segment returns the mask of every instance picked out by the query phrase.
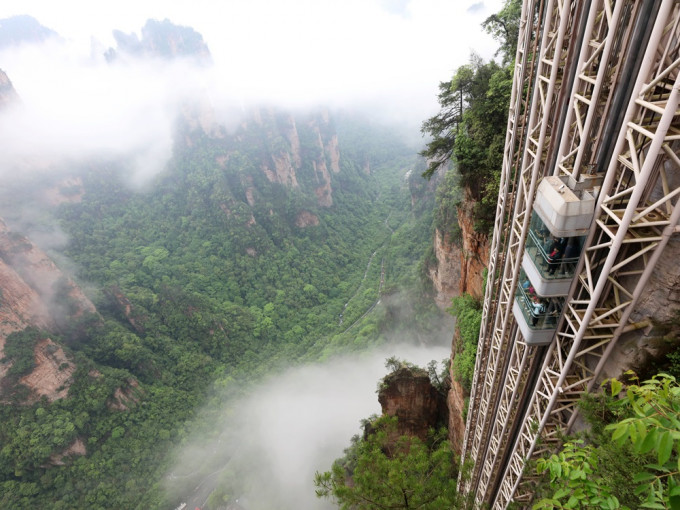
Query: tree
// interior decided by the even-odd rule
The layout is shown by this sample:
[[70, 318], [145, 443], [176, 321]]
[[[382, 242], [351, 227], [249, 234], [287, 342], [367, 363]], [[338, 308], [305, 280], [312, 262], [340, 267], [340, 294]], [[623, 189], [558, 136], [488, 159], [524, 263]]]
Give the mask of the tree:
[[427, 444], [415, 437], [403, 436], [396, 438], [396, 417], [381, 417], [370, 425], [371, 431], [364, 439], [355, 438], [353, 446], [346, 451], [346, 457], [335, 462], [331, 471], [315, 474], [316, 496], [334, 499], [341, 509], [413, 509], [436, 510], [444, 508], [462, 508], [456, 489], [456, 461], [448, 441], [444, 440], [445, 431], [433, 434]]
[[482, 24], [483, 28], [497, 40], [501, 45], [496, 55], [502, 54], [502, 60], [504, 64], [508, 64], [514, 58], [517, 45], [522, 4], [521, 0], [506, 0], [502, 9], [497, 13], [490, 15]]

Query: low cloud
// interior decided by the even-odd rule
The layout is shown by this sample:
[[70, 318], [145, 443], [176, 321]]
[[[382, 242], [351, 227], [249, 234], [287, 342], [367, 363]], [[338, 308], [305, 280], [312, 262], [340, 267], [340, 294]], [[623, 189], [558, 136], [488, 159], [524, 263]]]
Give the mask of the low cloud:
[[[224, 6], [201, 0], [187, 4], [154, 1], [142, 3], [125, 0], [111, 4], [86, 4], [72, 0], [58, 4], [36, 0], [6, 1], [0, 9], [0, 17], [26, 12], [64, 37], [44, 44], [8, 49], [0, 53], [0, 65], [9, 76], [22, 100], [22, 107], [0, 115], [3, 149], [0, 159], [0, 168], [25, 171], [55, 166], [55, 162], [94, 156], [130, 156], [137, 167], [136, 179], [141, 181], [161, 170], [171, 155], [173, 122], [182, 102], [198, 98], [214, 107], [219, 122], [234, 124], [234, 114], [262, 104], [294, 109], [322, 106], [360, 110], [391, 123], [398, 123], [415, 133], [423, 120], [437, 111], [437, 82], [448, 79], [456, 67], [467, 62], [471, 50], [490, 57], [495, 45], [478, 25], [497, 5], [471, 12], [447, 0], [406, 0], [389, 10], [383, 0], [338, 2], [322, 0], [304, 1], [239, 0]], [[190, 62], [128, 58], [108, 65], [102, 54], [114, 44], [112, 29], [138, 33], [148, 17], [190, 26], [202, 34], [213, 56], [213, 67], [192, 66]]]
[[181, 498], [196, 505], [204, 504], [212, 487], [220, 482], [233, 500], [237, 499], [245, 510], [269, 509], [274, 508], [320, 510], [334, 507], [329, 502], [317, 499], [314, 492], [314, 472], [330, 469], [333, 461], [342, 455], [352, 436], [361, 433], [360, 420], [380, 412], [376, 391], [379, 380], [386, 375], [385, 359], [393, 355], [424, 367], [432, 359], [440, 361], [449, 357], [450, 345], [446, 342], [440, 346], [420, 347], [404, 344], [387, 347], [364, 354], [291, 369], [283, 374], [273, 375], [250, 392], [248, 397], [230, 406], [222, 422], [213, 424], [220, 437], [200, 447], [201, 441], [197, 439], [177, 453], [178, 464], [167, 477], [168, 487], [175, 488], [191, 473], [205, 471], [200, 480], [193, 478]]

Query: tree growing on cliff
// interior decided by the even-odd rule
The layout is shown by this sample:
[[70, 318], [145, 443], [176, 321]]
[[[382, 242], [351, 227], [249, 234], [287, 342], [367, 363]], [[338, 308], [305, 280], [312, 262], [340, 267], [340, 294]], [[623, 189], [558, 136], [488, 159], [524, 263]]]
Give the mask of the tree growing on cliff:
[[371, 425], [371, 432], [363, 439], [359, 439], [347, 450], [345, 458], [335, 462], [331, 470], [315, 475], [316, 494], [319, 498], [332, 498], [341, 509], [411, 509], [438, 510], [444, 508], [462, 508], [461, 501], [456, 489], [457, 463], [446, 436], [446, 431], [433, 432], [427, 442], [411, 436], [396, 437], [397, 418], [385, 416], [380, 418]]

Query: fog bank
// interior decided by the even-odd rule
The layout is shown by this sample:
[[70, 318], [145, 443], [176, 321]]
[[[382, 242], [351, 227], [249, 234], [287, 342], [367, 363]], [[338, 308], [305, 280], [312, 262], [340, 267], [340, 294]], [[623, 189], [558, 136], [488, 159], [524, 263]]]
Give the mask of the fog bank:
[[173, 487], [189, 474], [203, 469], [207, 474], [200, 484], [195, 478], [182, 499], [199, 506], [205, 503], [212, 487], [219, 483], [233, 500], [237, 499], [245, 510], [299, 509], [320, 510], [334, 507], [330, 502], [316, 499], [313, 482], [314, 472], [327, 470], [349, 445], [352, 436], [361, 433], [360, 420], [381, 412], [376, 392], [379, 380], [387, 374], [384, 360], [392, 355], [424, 367], [432, 360], [442, 361], [450, 356], [449, 344], [434, 347], [418, 347], [409, 345], [387, 346], [362, 355], [348, 356], [321, 363], [296, 368], [272, 377], [260, 384], [244, 399], [232, 406], [222, 422], [214, 425], [221, 431], [218, 441], [197, 448], [198, 441], [184, 448], [178, 455], [179, 463], [173, 470], [167, 482]]

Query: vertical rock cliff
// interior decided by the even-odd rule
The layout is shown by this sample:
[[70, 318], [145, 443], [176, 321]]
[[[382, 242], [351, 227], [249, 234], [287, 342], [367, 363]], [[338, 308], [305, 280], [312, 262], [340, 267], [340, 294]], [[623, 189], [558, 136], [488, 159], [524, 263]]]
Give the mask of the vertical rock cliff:
[[[489, 252], [489, 240], [485, 234], [475, 231], [474, 227], [473, 206], [472, 200], [468, 197], [456, 209], [455, 225], [443, 225], [448, 228], [446, 232], [435, 229], [433, 243], [434, 260], [428, 265], [428, 275], [432, 281], [437, 305], [443, 310], [451, 306], [451, 299], [464, 293], [470, 294], [477, 299], [483, 299], [484, 271], [488, 264]], [[451, 373], [451, 387], [447, 395], [447, 404], [449, 411], [449, 437], [456, 452], [460, 454], [465, 426], [463, 418], [466, 398], [465, 391]], [[457, 330], [453, 332], [452, 345], [452, 360], [460, 349]]]

